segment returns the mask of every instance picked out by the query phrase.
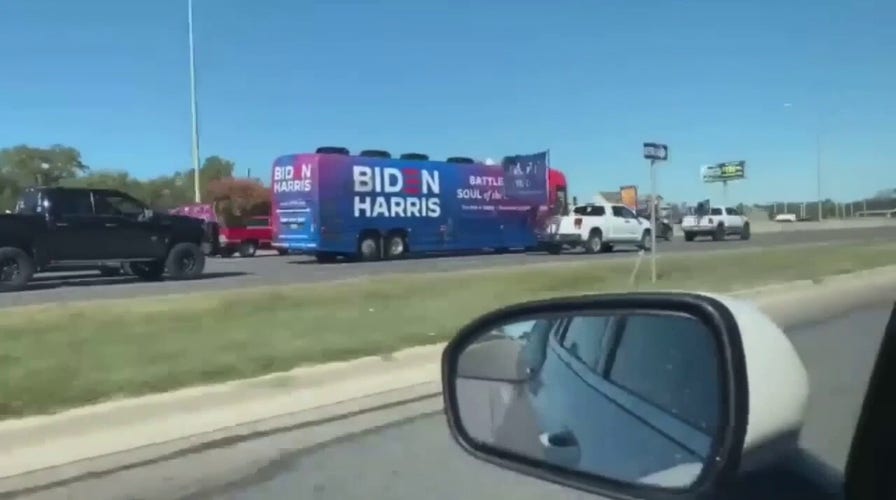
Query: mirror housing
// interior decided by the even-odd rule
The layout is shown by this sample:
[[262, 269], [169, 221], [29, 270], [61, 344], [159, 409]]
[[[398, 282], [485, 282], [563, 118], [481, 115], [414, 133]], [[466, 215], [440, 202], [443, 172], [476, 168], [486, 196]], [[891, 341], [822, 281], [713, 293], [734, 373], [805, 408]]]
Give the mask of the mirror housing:
[[[681, 292], [653, 292], [590, 295], [529, 302], [509, 306], [483, 315], [461, 329], [444, 350], [442, 358], [443, 399], [449, 428], [458, 445], [476, 458], [533, 477], [612, 498], [678, 498], [713, 494], [743, 471], [757, 468], [796, 448], [808, 400], [808, 375], [791, 342], [775, 323], [751, 303], [719, 295]], [[542, 376], [538, 374], [550, 353], [517, 361], [506, 358], [511, 342], [529, 342], [540, 337], [531, 327], [526, 338], [521, 335], [499, 339], [495, 329], [544, 318], [572, 318], [621, 315], [688, 318], [693, 326], [692, 338], [698, 330], [713, 341], [718, 377], [718, 420], [703, 464], [681, 463], [635, 479], [618, 474], [603, 473], [594, 457], [606, 456], [637, 461], [640, 452], [645, 462], [657, 463], [657, 456], [649, 456], [642, 442], [621, 450], [637, 433], [618, 429], [618, 420], [606, 418], [578, 392], [569, 405], [559, 404], [564, 398], [543, 396], [546, 391], [571, 392], [579, 379]], [[515, 386], [492, 391], [505, 399], [502, 425], [513, 415], [512, 403], [525, 397], [538, 425], [538, 439], [550, 453], [538, 456], [514, 451], [519, 449], [475, 436], [471, 422], [494, 424], [493, 398], [479, 410], [468, 402], [472, 392], [459, 395], [459, 379], [465, 384], [472, 380]], [[543, 422], [558, 418], [568, 424], [545, 429]], [[605, 342], [609, 349], [618, 349], [618, 340]], [[601, 432], [580, 432], [583, 424]], [[534, 393], [551, 404], [536, 404]], [[606, 377], [610, 381], [609, 370], [594, 377]], [[516, 428], [514, 436], [528, 434]], [[570, 361], [557, 356], [568, 368]]]

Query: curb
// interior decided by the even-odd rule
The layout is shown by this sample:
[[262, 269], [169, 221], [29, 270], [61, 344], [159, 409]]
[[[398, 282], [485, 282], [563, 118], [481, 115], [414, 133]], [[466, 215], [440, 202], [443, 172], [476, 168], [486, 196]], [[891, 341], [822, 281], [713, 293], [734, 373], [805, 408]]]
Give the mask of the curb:
[[[0, 496], [30, 488], [41, 488], [166, 459], [176, 455], [242, 441], [439, 396], [440, 392], [440, 356], [444, 342], [402, 350], [391, 355], [298, 368], [284, 373], [96, 405], [52, 415], [0, 422], [0, 439], [6, 452], [0, 460]], [[783, 328], [834, 317], [861, 306], [892, 302], [896, 296], [896, 265], [856, 273], [742, 290], [726, 294], [753, 301]]]

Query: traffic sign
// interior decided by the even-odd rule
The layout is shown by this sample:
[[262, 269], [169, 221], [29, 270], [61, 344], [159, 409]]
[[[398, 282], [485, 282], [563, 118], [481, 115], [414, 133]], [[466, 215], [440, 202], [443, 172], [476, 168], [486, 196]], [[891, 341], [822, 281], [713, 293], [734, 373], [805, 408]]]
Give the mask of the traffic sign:
[[644, 158], [653, 161], [666, 161], [668, 158], [668, 146], [664, 144], [644, 142], [643, 145], [643, 152]]

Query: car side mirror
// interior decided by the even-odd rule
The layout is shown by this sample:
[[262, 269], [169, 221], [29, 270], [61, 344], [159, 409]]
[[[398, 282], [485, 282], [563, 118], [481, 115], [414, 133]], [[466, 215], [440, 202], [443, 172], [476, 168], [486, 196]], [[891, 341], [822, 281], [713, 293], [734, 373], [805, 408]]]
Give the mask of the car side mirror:
[[[466, 452], [481, 460], [530, 476], [612, 498], [672, 498], [711, 495], [741, 472], [796, 449], [808, 401], [808, 375], [791, 342], [775, 323], [751, 303], [723, 296], [693, 293], [653, 292], [578, 296], [517, 304], [486, 314], [462, 328], [442, 353], [442, 376], [444, 405], [451, 434]], [[550, 322], [547, 339], [507, 335], [516, 325]]]

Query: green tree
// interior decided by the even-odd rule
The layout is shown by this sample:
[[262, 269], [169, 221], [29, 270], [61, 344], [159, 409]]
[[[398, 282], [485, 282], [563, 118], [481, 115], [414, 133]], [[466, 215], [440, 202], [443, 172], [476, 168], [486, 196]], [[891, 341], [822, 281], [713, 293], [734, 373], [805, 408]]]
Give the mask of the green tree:
[[[62, 145], [55, 145], [45, 148], [18, 145], [0, 150], [0, 211], [13, 208], [17, 199], [24, 188], [37, 185], [105, 188], [122, 190], [146, 202], [155, 208], [165, 210], [194, 202], [194, 182], [193, 169], [186, 169], [144, 180], [133, 177], [125, 170], [92, 170], [82, 161], [80, 152], [76, 148]], [[199, 172], [202, 200], [206, 202], [218, 202], [228, 206], [232, 205], [238, 213], [253, 214], [260, 209], [256, 206], [259, 199], [266, 197], [267, 189], [257, 182], [232, 179], [236, 166], [234, 162], [213, 154], [204, 160]], [[231, 202], [231, 196], [236, 198]]]
[[24, 145], [20, 145], [0, 150], [0, 175], [5, 180], [16, 184], [19, 188], [31, 185], [57, 185], [61, 180], [73, 178], [89, 171], [89, 167], [82, 162], [80, 152], [75, 148], [56, 144], [46, 148], [37, 148]]

